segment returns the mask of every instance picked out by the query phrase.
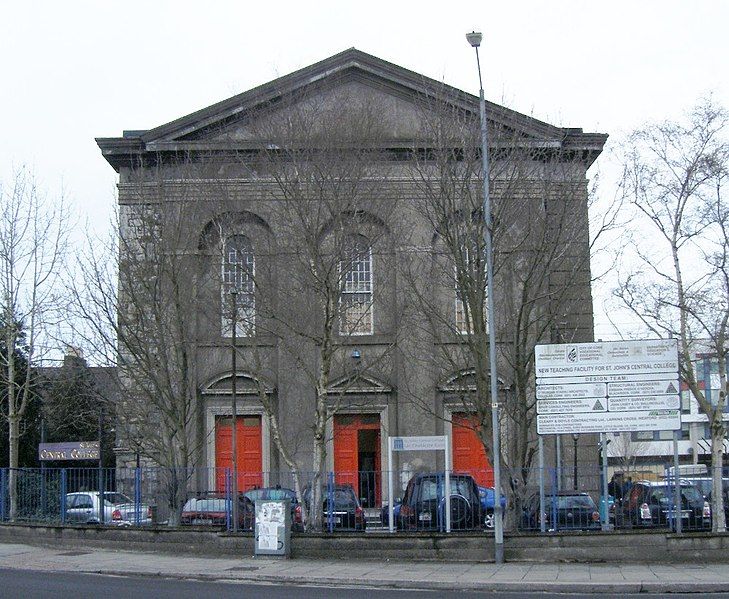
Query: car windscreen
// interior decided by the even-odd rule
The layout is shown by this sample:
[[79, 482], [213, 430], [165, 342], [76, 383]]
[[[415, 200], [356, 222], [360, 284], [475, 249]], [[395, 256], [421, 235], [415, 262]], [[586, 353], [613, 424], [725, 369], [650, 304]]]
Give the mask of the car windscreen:
[[[668, 485], [655, 487], [651, 490], [653, 501], [662, 505], [672, 505], [675, 492], [675, 488]], [[683, 500], [691, 505], [698, 506], [702, 506], [704, 498], [696, 487], [692, 486], [681, 486], [681, 493]]]
[[289, 500], [295, 503], [296, 499], [296, 495], [295, 492], [289, 489], [264, 488], [262, 489], [253, 489], [245, 492], [243, 496], [254, 502], [259, 499], [266, 500]]
[[[426, 501], [442, 499], [445, 495], [445, 482], [444, 478], [438, 477], [437, 479], [431, 478], [426, 478], [421, 481], [420, 501]], [[473, 487], [470, 479], [465, 478], [451, 477], [450, 482], [451, 495], [461, 495], [470, 500], [473, 498]]]
[[227, 509], [227, 500], [223, 498], [217, 499], [194, 499], [188, 500], [183, 509], [183, 511], [212, 512], [225, 512]]
[[594, 509], [595, 505], [590, 496], [584, 495], [570, 495], [568, 496], [557, 496], [557, 509]]
[[105, 503], [108, 504], [115, 505], [127, 503], [134, 503], [131, 499], [125, 495], [121, 493], [111, 492], [105, 492], [104, 495]]

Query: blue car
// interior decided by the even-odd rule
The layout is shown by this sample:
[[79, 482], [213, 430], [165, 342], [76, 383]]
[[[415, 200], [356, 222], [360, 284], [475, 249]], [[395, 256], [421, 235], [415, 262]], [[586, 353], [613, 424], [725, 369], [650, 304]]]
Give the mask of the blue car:
[[[494, 529], [494, 512], [495, 505], [493, 488], [483, 487], [479, 486], [478, 489], [482, 512], [484, 515], [484, 528], [489, 529]], [[500, 502], [502, 509], [502, 516], [505, 511], [506, 505], [506, 498], [503, 493], [500, 496]]]

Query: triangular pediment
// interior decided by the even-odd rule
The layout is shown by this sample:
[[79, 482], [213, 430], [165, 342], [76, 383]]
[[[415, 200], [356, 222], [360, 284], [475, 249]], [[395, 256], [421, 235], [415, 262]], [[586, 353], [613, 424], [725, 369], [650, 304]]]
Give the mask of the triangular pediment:
[[[299, 102], [331, 103], [342, 116], [353, 104], [341, 98], [357, 98], [381, 105], [383, 117], [387, 115], [388, 138], [394, 147], [409, 147], [424, 136], [423, 126], [424, 114], [430, 109], [439, 110], [443, 107], [477, 118], [479, 114], [478, 97], [352, 48], [312, 65], [150, 130], [126, 132], [123, 138], [102, 138], [97, 141], [107, 159], [114, 165], [113, 157], [123, 153], [191, 150], [240, 149], [260, 147], [261, 139], [255, 128], [256, 119], [275, 117], [277, 111], [284, 113]], [[576, 148], [599, 153], [606, 138], [603, 134], [584, 134], [581, 129], [566, 129], [554, 126], [487, 101], [487, 112], [490, 129], [497, 131], [512, 131], [525, 140], [551, 147], [562, 145], [571, 138]]]
[[362, 374], [352, 374], [341, 377], [332, 382], [327, 388], [327, 393], [331, 395], [355, 394], [392, 393], [392, 387], [370, 375]]

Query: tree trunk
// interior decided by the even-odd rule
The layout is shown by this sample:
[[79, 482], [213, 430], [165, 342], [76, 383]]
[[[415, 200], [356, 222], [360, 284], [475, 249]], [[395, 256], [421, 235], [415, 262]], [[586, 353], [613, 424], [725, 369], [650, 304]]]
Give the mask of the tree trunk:
[[714, 420], [711, 427], [712, 437], [712, 504], [711, 508], [712, 518], [712, 532], [726, 532], [726, 526], [723, 496], [723, 446], [725, 430], [722, 420], [722, 411], [716, 410]]
[[19, 462], [19, 441], [20, 417], [16, 414], [12, 414], [8, 416], [9, 428], [9, 470], [8, 485], [10, 502], [9, 519], [14, 522], [17, 519], [18, 507], [17, 479]]

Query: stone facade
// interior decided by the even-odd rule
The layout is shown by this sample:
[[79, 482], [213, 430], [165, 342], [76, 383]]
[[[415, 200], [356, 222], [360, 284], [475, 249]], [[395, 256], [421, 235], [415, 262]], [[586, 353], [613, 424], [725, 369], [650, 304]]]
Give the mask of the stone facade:
[[[119, 201], [124, 237], [137, 240], [138, 246], [122, 244], [122, 263], [159, 236], [167, 238], [166, 255], [176, 254], [185, 284], [185, 340], [192, 393], [190, 428], [195, 466], [221, 465], [219, 428], [231, 412], [232, 379], [229, 306], [225, 288], [225, 241], [243, 235], [255, 258], [254, 317], [238, 334], [236, 379], [239, 413], [260, 428], [258, 458], [263, 475], [251, 484], [274, 483], [267, 473], [286, 469], [261, 401], [261, 393], [272, 402], [286, 443], [302, 470], [312, 469], [312, 436], [319, 353], [313, 332], [321, 299], [300, 281], [303, 237], [282, 211], [283, 204], [297, 198], [290, 184], [296, 158], [278, 163], [267, 133], [284, 131], [293, 113], [311, 119], [306, 134], [290, 131], [289, 145], [325, 139], [336, 121], [347, 130], [341, 155], [352, 157], [352, 148], [367, 148], [367, 171], [354, 173], [355, 162], [328, 163], [329, 173], [342, 172], [363, 199], [354, 207], [350, 196], [339, 200], [329, 180], [328, 206], [341, 200], [349, 233], [367, 238], [372, 256], [358, 263], [368, 270], [368, 303], [362, 329], [353, 334], [337, 334], [327, 388], [332, 416], [326, 424], [328, 469], [346, 454], [336, 439], [356, 428], [360, 446], [359, 469], [386, 469], [387, 436], [452, 434], [451, 414], [463, 410], [460, 397], [472, 387], [472, 363], [459, 357], [461, 341], [426, 314], [425, 305], [439, 306], [440, 313], [456, 319], [456, 297], [453, 284], [432, 273], [442, 257], [438, 232], [422, 207], [424, 185], [440, 182], [431, 150], [437, 143], [428, 124], [439, 109], [453, 118], [478, 119], [478, 98], [353, 49], [152, 130], [124, 132], [122, 137], [96, 140], [105, 158], [119, 174]], [[586, 170], [600, 153], [607, 136], [552, 126], [491, 103], [487, 107], [492, 143], [492, 191], [495, 208], [502, 204], [495, 229], [529, 241], [537, 252], [539, 237], [559, 237], [568, 203], [571, 226], [578, 229], [564, 245], [558, 267], [548, 274], [547, 289], [567, 286], [568, 292], [549, 295], [540, 310], [561, 314], [552, 326], [538, 334], [546, 343], [566, 334], [572, 342], [592, 341], [592, 309], [588, 248]], [[512, 304], [497, 297], [498, 342], [505, 348], [512, 340], [508, 324], [515, 311]], [[496, 292], [513, 298], [513, 275], [520, 267], [517, 260], [496, 273]], [[316, 243], [337, 245], [338, 217], [323, 222]], [[500, 392], [505, 403], [513, 386], [506, 359], [499, 363]], [[128, 440], [120, 432], [119, 465], [132, 461]], [[506, 146], [522, 148], [518, 170], [506, 157]], [[420, 467], [442, 467], [441, 458], [422, 454]], [[535, 214], [546, 215], [544, 227], [528, 231]], [[125, 293], [133, 294], [133, 283], [120, 281], [123, 310]], [[509, 423], [504, 422], [505, 451], [509, 451]], [[175, 232], [169, 235], [150, 226], [149, 214], [161, 229]], [[510, 174], [519, 170], [519, 186]]]

